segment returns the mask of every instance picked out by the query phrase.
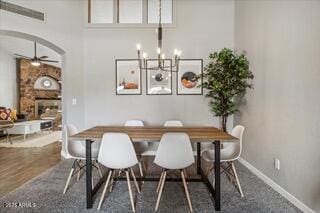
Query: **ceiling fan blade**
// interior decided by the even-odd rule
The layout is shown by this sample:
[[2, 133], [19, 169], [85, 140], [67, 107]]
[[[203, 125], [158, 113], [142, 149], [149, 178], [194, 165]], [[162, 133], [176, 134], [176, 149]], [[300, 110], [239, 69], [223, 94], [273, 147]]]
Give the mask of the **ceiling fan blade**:
[[31, 60], [32, 58], [18, 54], [14, 54], [15, 56], [27, 59]]
[[42, 62], [49, 62], [58, 63], [60, 61], [50, 60], [43, 60], [40, 58], [39, 60]]
[[44, 59], [48, 58], [48, 56], [42, 56], [38, 59]]

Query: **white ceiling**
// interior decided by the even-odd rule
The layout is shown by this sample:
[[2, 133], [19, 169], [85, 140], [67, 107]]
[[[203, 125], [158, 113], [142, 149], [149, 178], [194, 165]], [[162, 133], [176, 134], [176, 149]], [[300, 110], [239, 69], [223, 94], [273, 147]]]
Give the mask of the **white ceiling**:
[[[15, 58], [14, 53], [18, 54], [33, 58], [34, 54], [34, 43], [28, 40], [11, 37], [5, 36], [0, 36], [0, 49], [1, 49], [7, 52]], [[60, 62], [58, 63], [44, 62], [47, 64], [59, 67], [61, 67], [61, 56], [52, 50], [40, 44], [37, 44], [37, 57], [44, 56], [44, 55], [49, 57], [48, 60], [56, 60]]]

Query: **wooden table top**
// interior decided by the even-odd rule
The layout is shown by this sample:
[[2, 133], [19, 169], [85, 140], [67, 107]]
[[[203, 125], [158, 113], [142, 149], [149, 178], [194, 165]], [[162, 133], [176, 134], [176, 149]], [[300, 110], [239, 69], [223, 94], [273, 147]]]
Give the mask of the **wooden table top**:
[[115, 126], [97, 126], [78, 133], [78, 134], [68, 137], [73, 140], [83, 140], [88, 139], [97, 140], [101, 139], [104, 133], [111, 132], [122, 132], [128, 134], [132, 141], [138, 142], [141, 141], [159, 141], [164, 133], [173, 132], [183, 132], [188, 134], [192, 142], [205, 142], [217, 140], [224, 141], [237, 142], [238, 139], [229, 134], [224, 132], [217, 128], [208, 126], [194, 126], [174, 127], [152, 126], [137, 127]]

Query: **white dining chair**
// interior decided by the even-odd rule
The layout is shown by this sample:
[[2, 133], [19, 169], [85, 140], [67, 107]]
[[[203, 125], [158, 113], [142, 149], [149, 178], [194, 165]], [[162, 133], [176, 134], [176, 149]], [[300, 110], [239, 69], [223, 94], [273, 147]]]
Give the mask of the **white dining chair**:
[[[182, 127], [184, 126], [182, 121], [178, 120], [169, 120], [165, 122], [164, 125], [166, 127]], [[196, 156], [196, 143], [193, 143], [192, 146], [194, 156]], [[185, 169], [185, 174], [187, 177], [187, 173]], [[196, 163], [195, 165], [195, 170], [196, 168]]]
[[168, 170], [180, 170], [180, 172], [189, 208], [191, 212], [193, 211], [191, 202], [185, 177], [186, 177], [185, 171], [184, 169], [188, 167], [194, 163], [194, 159], [191, 144], [189, 137], [186, 133], [166, 133], [162, 136], [155, 158], [154, 163], [164, 169], [163, 170], [160, 176], [160, 180], [157, 187], [157, 191], [158, 195], [155, 210], [156, 212], [158, 209], [162, 192], [164, 187]]
[[[72, 159], [74, 159], [74, 161], [70, 172], [64, 189], [63, 194], [65, 194], [68, 188], [68, 186], [72, 177], [76, 174], [77, 174], [77, 180], [81, 179], [80, 178], [81, 172], [84, 167], [85, 167], [86, 155], [86, 151], [85, 142], [83, 141], [74, 141], [69, 139], [69, 136], [77, 134], [79, 132], [77, 128], [72, 124], [65, 124], [64, 127], [65, 134], [66, 148], [67, 158]], [[92, 162], [93, 167], [97, 169], [99, 173], [100, 177], [102, 177], [102, 173], [97, 160], [100, 144], [100, 142], [96, 142], [92, 143]], [[93, 183], [93, 178], [92, 180], [92, 185]]]
[[[232, 183], [234, 183], [242, 198], [244, 196], [240, 183], [235, 167], [234, 162], [240, 158], [242, 150], [242, 140], [245, 127], [241, 126], [242, 125], [238, 125], [233, 128], [231, 135], [239, 139], [239, 143], [224, 143], [224, 147], [222, 148], [220, 152], [221, 156], [221, 163], [223, 163], [227, 164], [227, 167], [223, 168], [222, 172], [226, 172], [228, 176]], [[215, 153], [214, 149], [207, 149], [209, 150], [204, 150], [201, 154], [202, 158], [206, 161], [212, 163], [214, 162], [215, 154]], [[212, 166], [213, 167], [208, 167], [206, 174], [209, 175], [211, 171], [213, 171], [214, 167]]]
[[169, 121], [165, 121], [164, 126], [167, 127], [176, 127], [174, 126], [178, 127], [182, 127], [183, 125], [183, 123], [181, 121], [177, 120], [167, 120]]
[[[136, 153], [139, 157], [139, 161], [138, 166], [139, 164], [139, 169], [141, 177], [145, 176], [144, 175], [143, 168], [144, 162], [142, 156], [145, 156], [150, 154], [149, 146], [148, 142], [135, 142], [137, 143], [133, 143]], [[134, 127], [144, 126], [144, 125], [143, 121], [139, 120], [128, 120], [127, 122], [126, 120], [125, 126], [129, 126]], [[145, 169], [147, 168], [144, 165]]]
[[135, 186], [139, 194], [140, 190], [133, 171], [132, 167], [138, 164], [138, 160], [133, 146], [132, 142], [127, 134], [123, 133], [105, 133], [103, 136], [100, 149], [98, 156], [98, 160], [101, 164], [110, 169], [107, 178], [100, 200], [98, 207], [98, 211], [100, 209], [108, 187], [112, 187], [113, 181], [111, 185], [109, 183], [113, 174], [116, 170], [125, 171], [129, 192], [130, 200], [133, 212], [135, 212], [135, 206], [131, 187], [130, 178], [130, 172], [134, 182]]

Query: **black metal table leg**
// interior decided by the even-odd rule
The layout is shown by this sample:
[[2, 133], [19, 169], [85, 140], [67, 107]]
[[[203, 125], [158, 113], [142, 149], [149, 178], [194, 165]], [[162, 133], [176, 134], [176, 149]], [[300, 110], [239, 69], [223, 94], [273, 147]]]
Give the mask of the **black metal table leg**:
[[87, 139], [86, 142], [86, 189], [87, 205], [87, 209], [93, 208], [92, 207], [93, 203], [92, 194], [92, 163], [91, 158], [92, 160], [91, 153], [91, 144], [93, 141], [89, 139]]
[[200, 175], [201, 173], [201, 143], [199, 142], [197, 142], [197, 174]]
[[221, 207], [220, 206], [220, 196], [221, 198], [220, 189], [220, 153], [220, 141], [215, 141], [215, 155], [214, 168], [215, 182], [214, 195], [215, 205], [215, 209], [216, 211], [220, 211]]
[[[201, 167], [201, 143], [197, 142], [197, 174], [202, 176], [199, 178], [189, 178], [187, 182], [204, 182], [207, 187], [210, 193], [213, 197], [215, 201], [215, 210], [219, 212], [221, 208], [220, 205], [220, 141], [215, 141], [215, 160], [214, 164], [215, 170], [214, 168], [215, 182], [215, 188], [213, 188], [211, 184]], [[87, 209], [91, 209], [93, 205], [93, 198], [94, 194], [98, 191], [99, 187], [105, 182], [107, 175], [105, 174], [99, 181], [92, 190], [92, 168], [91, 145], [93, 141], [87, 138], [86, 143], [86, 185], [87, 205]], [[150, 181], [159, 181], [159, 178], [150, 178], [144, 177], [142, 178], [137, 178], [137, 180]], [[173, 179], [168, 179], [168, 181], [181, 181], [181, 179], [171, 178]], [[118, 178], [118, 180], [124, 180], [126, 179]]]

